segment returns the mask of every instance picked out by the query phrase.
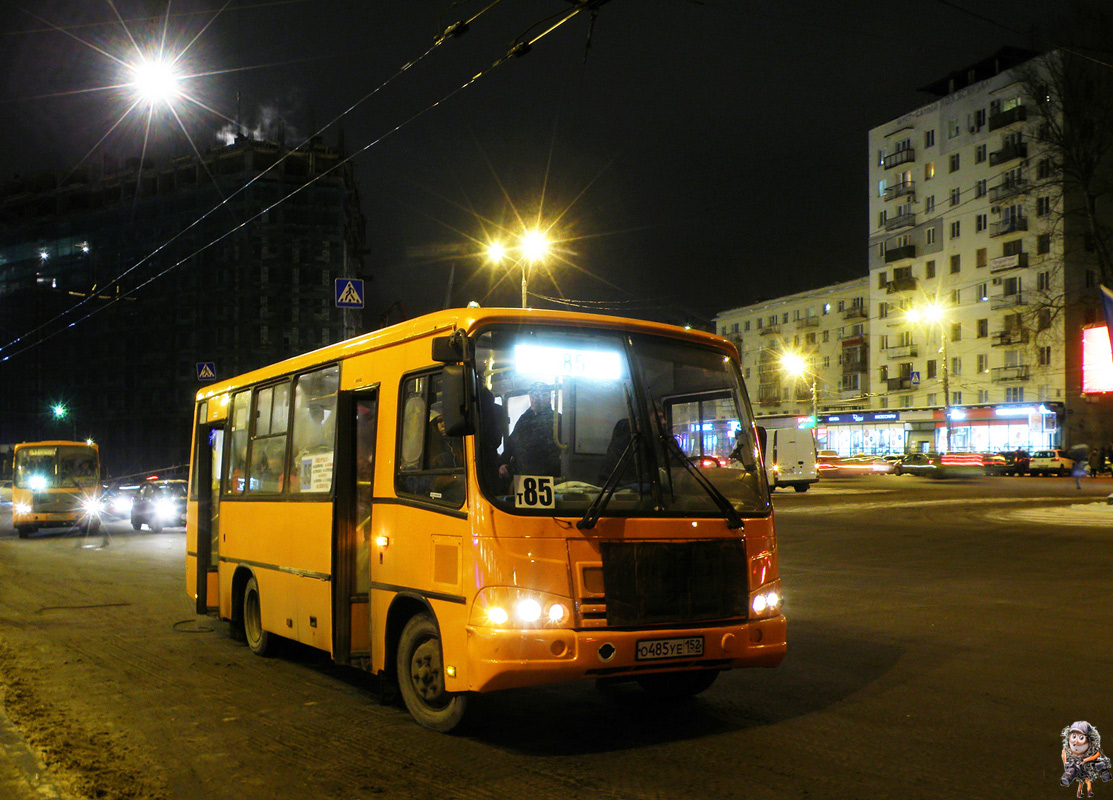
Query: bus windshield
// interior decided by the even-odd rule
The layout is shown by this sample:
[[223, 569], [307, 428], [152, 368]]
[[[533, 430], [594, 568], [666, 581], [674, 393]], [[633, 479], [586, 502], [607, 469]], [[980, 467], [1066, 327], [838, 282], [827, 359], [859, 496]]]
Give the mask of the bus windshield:
[[14, 468], [14, 487], [39, 491], [51, 489], [83, 489], [96, 486], [99, 479], [99, 469], [97, 453], [93, 447], [77, 445], [38, 445], [19, 449], [16, 454]]
[[726, 354], [697, 344], [663, 337], [545, 326], [505, 327], [484, 330], [476, 337], [476, 362], [480, 385], [480, 424], [476, 452], [482, 490], [498, 507], [518, 513], [585, 515], [589, 508], [603, 516], [714, 516], [737, 520], [740, 513], [761, 514], [769, 512], [769, 493], [759, 463], [752, 421], [736, 367]]

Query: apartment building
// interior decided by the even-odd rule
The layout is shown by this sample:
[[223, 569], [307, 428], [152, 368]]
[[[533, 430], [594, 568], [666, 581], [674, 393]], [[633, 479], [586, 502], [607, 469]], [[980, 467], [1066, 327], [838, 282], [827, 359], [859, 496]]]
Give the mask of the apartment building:
[[760, 423], [771, 428], [807, 425], [810, 417], [815, 415], [818, 447], [859, 452], [873, 439], [875, 449], [889, 453], [891, 430], [886, 420], [875, 420], [871, 410], [869, 343], [869, 289], [867, 280], [862, 278], [721, 312], [716, 318], [716, 329], [737, 346], [751, 401]]
[[1110, 442], [1109, 396], [1082, 393], [1082, 342], [1084, 329], [1101, 323], [1097, 266], [1084, 232], [1061, 212], [1067, 202], [1043, 119], [1033, 106], [1026, 74], [1045, 57], [1026, 51], [1009, 48], [923, 88], [938, 98], [869, 132], [871, 374], [887, 391], [877, 396], [878, 408], [932, 409], [936, 422], [933, 449], [982, 451]]

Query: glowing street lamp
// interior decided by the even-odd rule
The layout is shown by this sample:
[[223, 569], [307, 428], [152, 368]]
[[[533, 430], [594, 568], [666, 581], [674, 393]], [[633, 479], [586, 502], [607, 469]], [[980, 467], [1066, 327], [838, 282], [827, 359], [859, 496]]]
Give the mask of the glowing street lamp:
[[951, 400], [949, 386], [949, 362], [947, 346], [948, 338], [944, 325], [946, 318], [946, 311], [942, 306], [933, 303], [923, 307], [910, 309], [906, 315], [906, 319], [913, 324], [920, 324], [924, 323], [938, 325], [942, 342], [941, 352], [942, 356], [942, 378], [944, 397], [943, 409], [944, 413], [945, 446], [948, 453], [951, 449]]
[[180, 96], [181, 92], [179, 85], [183, 77], [174, 66], [172, 62], [159, 58], [145, 59], [129, 66], [132, 80], [130, 85], [137, 99], [148, 106], [167, 105]]
[[[521, 288], [521, 308], [528, 308], [528, 271], [531, 264], [543, 261], [549, 254], [552, 243], [546, 234], [537, 229], [525, 232], [520, 238], [518, 246], [514, 249], [517, 253], [516, 264], [520, 266], [522, 271]], [[510, 254], [511, 250], [500, 242], [493, 242], [487, 246], [487, 259], [495, 264], [499, 264]]]
[[59, 402], [52, 405], [50, 410], [54, 419], [60, 422], [69, 417], [72, 423], [73, 439], [76, 440], [76, 421], [71, 415], [69, 410], [65, 404]]
[[792, 352], [784, 352], [781, 357], [781, 368], [789, 375], [801, 379], [810, 378], [811, 410], [811, 427], [818, 426], [816, 374], [810, 370], [806, 359], [798, 353]]

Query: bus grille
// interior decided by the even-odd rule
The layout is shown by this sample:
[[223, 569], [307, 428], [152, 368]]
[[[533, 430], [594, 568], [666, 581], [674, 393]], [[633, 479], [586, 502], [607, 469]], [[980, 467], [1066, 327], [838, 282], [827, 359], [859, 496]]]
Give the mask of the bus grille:
[[32, 510], [36, 513], [60, 513], [73, 511], [80, 508], [80, 495], [68, 492], [63, 493], [51, 492], [49, 493], [34, 493], [32, 503]]
[[[634, 626], [685, 623], [710, 620], [746, 617], [748, 605], [747, 561], [744, 541], [735, 539], [686, 542], [601, 542], [606, 622], [607, 626]], [[589, 600], [596, 615], [603, 610]]]

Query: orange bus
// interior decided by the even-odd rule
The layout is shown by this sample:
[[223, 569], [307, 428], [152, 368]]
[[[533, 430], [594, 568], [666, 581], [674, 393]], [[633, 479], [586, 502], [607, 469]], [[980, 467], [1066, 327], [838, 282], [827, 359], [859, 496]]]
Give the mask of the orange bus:
[[21, 538], [26, 538], [41, 527], [80, 526], [87, 533], [99, 527], [101, 506], [99, 447], [92, 442], [62, 441], [42, 441], [15, 444], [13, 455], [12, 523]]
[[752, 416], [734, 347], [719, 336], [644, 321], [552, 311], [467, 308], [434, 313], [315, 351], [208, 387], [197, 394], [187, 527], [186, 589], [200, 613], [217, 613], [259, 655], [282, 636], [328, 652], [335, 662], [366, 668], [397, 688], [410, 714], [424, 727], [445, 732], [461, 723], [471, 694], [586, 678], [608, 682], [635, 681], [654, 696], [686, 696], [705, 690], [723, 669], [778, 665], [786, 649], [773, 512]]

